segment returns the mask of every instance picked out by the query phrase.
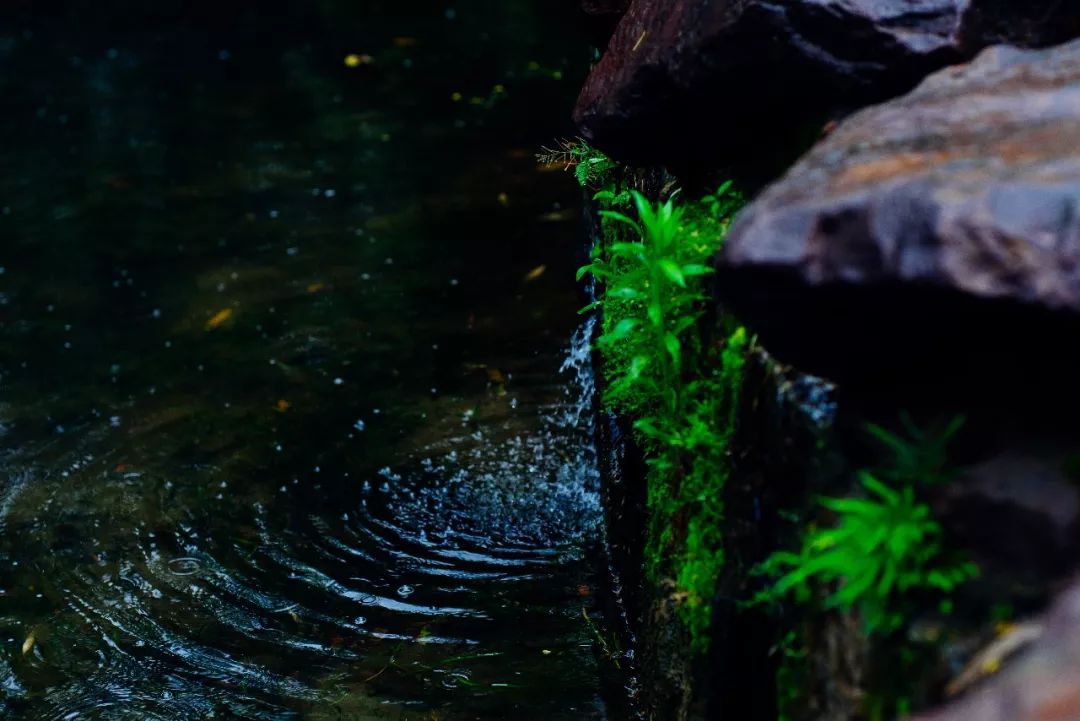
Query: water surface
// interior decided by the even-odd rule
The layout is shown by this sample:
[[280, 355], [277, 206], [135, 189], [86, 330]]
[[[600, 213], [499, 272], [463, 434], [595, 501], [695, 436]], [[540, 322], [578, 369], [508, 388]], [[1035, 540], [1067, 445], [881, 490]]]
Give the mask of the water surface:
[[0, 716], [15, 719], [573, 719], [606, 718], [593, 645], [600, 517], [582, 385], [590, 380], [582, 346], [566, 360], [575, 317], [576, 192], [568, 175], [538, 172], [531, 153], [558, 132], [585, 63], [572, 11], [537, 3], [472, 2], [467, 6], [401, 1], [336, 4], [258, 12], [194, 3], [127, 9], [8, 10], [0, 33], [0, 168], [0, 612]]

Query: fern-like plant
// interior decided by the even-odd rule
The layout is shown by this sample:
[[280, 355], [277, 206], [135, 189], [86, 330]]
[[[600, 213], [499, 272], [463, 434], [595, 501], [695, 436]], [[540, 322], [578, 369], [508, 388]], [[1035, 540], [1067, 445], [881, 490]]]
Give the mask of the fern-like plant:
[[766, 564], [766, 570], [780, 576], [767, 595], [774, 600], [792, 594], [802, 601], [810, 599], [813, 585], [829, 589], [825, 604], [827, 608], [857, 609], [870, 632], [892, 632], [905, 620], [905, 602], [913, 593], [931, 591], [947, 594], [978, 573], [974, 564], [948, 559], [942, 547], [942, 528], [932, 517], [928, 506], [917, 500], [912, 484], [894, 489], [868, 472], [861, 472], [860, 480], [868, 495], [864, 498], [824, 498], [822, 505], [836, 514], [837, 522], [831, 527], [814, 529], [805, 534], [800, 553], [781, 552], [774, 554]]
[[893, 433], [878, 425], [867, 424], [867, 431], [889, 451], [892, 457], [888, 465], [879, 470], [879, 474], [888, 479], [898, 481], [915, 480], [924, 485], [940, 485], [953, 478], [947, 467], [947, 446], [966, 422], [963, 416], [955, 416], [944, 427], [932, 426], [925, 430], [918, 427], [908, 414], [901, 414], [901, 421], [906, 437]]

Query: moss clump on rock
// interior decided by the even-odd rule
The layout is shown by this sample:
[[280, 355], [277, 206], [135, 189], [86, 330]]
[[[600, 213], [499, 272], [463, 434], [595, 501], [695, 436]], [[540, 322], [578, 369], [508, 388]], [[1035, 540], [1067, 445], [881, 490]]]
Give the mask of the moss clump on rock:
[[697, 651], [708, 647], [712, 600], [724, 558], [724, 487], [730, 474], [729, 447], [735, 428], [746, 353], [752, 342], [745, 329], [730, 319], [706, 318], [705, 278], [713, 272], [708, 263], [722, 242], [730, 218], [743, 201], [728, 182], [698, 200], [682, 200], [676, 192], [655, 203], [619, 179], [618, 166], [585, 145], [564, 145], [559, 159], [576, 165], [579, 183], [596, 191], [594, 198], [601, 208], [602, 239], [590, 264], [582, 268], [578, 276], [592, 275], [601, 285], [599, 296], [589, 307], [602, 311], [602, 327], [597, 343], [603, 359], [604, 406], [633, 420], [636, 439], [646, 454], [648, 527], [645, 542], [645, 571], [654, 588], [673, 587], [678, 613]]

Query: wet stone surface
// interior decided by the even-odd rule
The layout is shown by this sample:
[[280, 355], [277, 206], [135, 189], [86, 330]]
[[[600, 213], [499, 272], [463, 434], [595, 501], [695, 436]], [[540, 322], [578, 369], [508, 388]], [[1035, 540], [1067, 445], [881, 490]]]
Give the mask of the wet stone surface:
[[409, 2], [297, 11], [286, 37], [275, 22], [245, 15], [207, 28], [192, 18], [155, 17], [102, 29], [97, 14], [11, 18], [0, 33], [1, 132], [0, 223], [0, 717], [26, 719], [576, 719], [607, 718], [592, 645], [601, 517], [582, 387], [589, 377], [580, 346], [561, 374], [579, 303], [573, 285], [576, 191], [569, 175], [537, 173], [532, 149], [556, 133], [583, 69], [578, 42], [549, 8], [481, 3], [455, 10]]

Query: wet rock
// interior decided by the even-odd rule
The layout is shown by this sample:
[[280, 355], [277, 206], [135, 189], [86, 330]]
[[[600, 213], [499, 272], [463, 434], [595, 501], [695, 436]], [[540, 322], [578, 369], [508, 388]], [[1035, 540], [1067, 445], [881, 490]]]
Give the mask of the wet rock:
[[1045, 619], [1041, 637], [1002, 672], [966, 697], [942, 710], [914, 717], [913, 721], [1066, 721], [1080, 718], [1080, 582], [1068, 589]]
[[1026, 383], [1022, 393], [1040, 402], [1047, 383], [1063, 412], [1077, 360], [1069, 345], [1056, 342], [1080, 331], [1080, 40], [1050, 49], [1025, 51], [1002, 46], [987, 49], [972, 63], [939, 71], [906, 96], [863, 111], [848, 119], [748, 207], [734, 223], [720, 258], [719, 292], [764, 338], [765, 345], [783, 359], [836, 381], [941, 400], [968, 387], [1002, 393]]
[[1036, 47], [1080, 36], [1080, 4], [1055, 0], [1004, 1], [997, 0], [633, 0], [611, 39], [604, 55], [584, 85], [573, 115], [584, 136], [600, 148], [625, 160], [698, 168], [728, 162], [768, 177], [770, 169], [781, 167], [818, 134], [823, 121], [907, 91], [931, 71], [973, 56], [979, 49], [1000, 42]]

